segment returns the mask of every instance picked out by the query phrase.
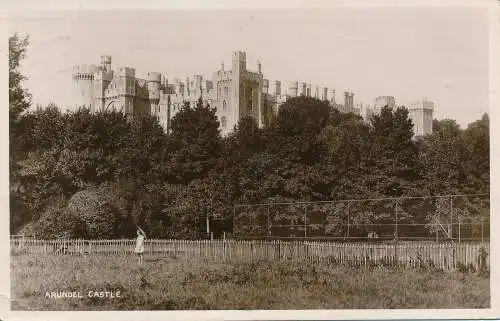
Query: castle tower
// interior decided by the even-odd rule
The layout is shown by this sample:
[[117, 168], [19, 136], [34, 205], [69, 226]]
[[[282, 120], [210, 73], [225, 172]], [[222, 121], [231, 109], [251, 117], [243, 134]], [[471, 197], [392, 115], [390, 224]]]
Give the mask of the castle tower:
[[301, 96], [306, 96], [307, 92], [307, 84], [303, 82], [300, 82], [299, 87], [299, 91], [298, 95]]
[[266, 94], [266, 96], [269, 92], [269, 80], [265, 79], [263, 81], [263, 94]]
[[162, 74], [161, 77], [161, 88], [162, 90], [166, 90], [168, 87], [168, 81], [167, 76], [166, 74]]
[[191, 89], [191, 93], [192, 99], [196, 100], [197, 101], [201, 96], [202, 98], [202, 85], [203, 77], [200, 75], [194, 75], [193, 81], [193, 85]]
[[428, 135], [432, 133], [433, 129], [433, 117], [434, 103], [425, 99], [412, 103], [408, 105], [409, 117], [412, 121], [414, 125], [414, 135], [418, 137]]
[[271, 84], [270, 92], [272, 96], [280, 96], [281, 94], [281, 82], [279, 81], [273, 81]]
[[345, 91], [344, 94], [344, 110], [348, 110], [350, 103], [350, 96], [349, 92]]
[[327, 101], [328, 99], [328, 88], [326, 87], [322, 87], [321, 94], [321, 100]]
[[296, 81], [290, 81], [288, 87], [288, 95], [291, 97], [297, 97], [298, 93], [298, 82]]
[[375, 98], [374, 103], [374, 108], [377, 113], [384, 107], [387, 106], [390, 108], [394, 108], [395, 106], [395, 100], [394, 96], [379, 96]]
[[104, 70], [109, 72], [110, 70], [111, 72], [111, 66], [112, 60], [111, 56], [107, 55], [102, 55], [101, 58], [101, 66], [103, 69]]
[[328, 100], [329, 100], [331, 105], [336, 106], [336, 94], [335, 89], [329, 89], [328, 92]]
[[149, 72], [147, 76], [147, 87], [149, 96], [150, 110], [151, 115], [157, 115], [158, 113], [158, 106], [160, 98], [161, 78], [161, 73], [157, 72]]
[[239, 120], [241, 114], [243, 115], [245, 105], [244, 102], [244, 96], [243, 77], [246, 71], [246, 53], [242, 51], [235, 51], [232, 55], [232, 74], [230, 96], [231, 107], [229, 111], [227, 120], [225, 128], [222, 129], [226, 133], [236, 125]]
[[184, 92], [187, 97], [190, 97], [191, 93], [191, 86], [189, 77], [186, 77], [185, 83]]
[[77, 65], [73, 67], [72, 77], [73, 81], [73, 104], [72, 108], [74, 112], [80, 108], [86, 108], [93, 112], [94, 112], [96, 107], [94, 101], [94, 74], [97, 70], [97, 66], [93, 65], [88, 66], [86, 65]]

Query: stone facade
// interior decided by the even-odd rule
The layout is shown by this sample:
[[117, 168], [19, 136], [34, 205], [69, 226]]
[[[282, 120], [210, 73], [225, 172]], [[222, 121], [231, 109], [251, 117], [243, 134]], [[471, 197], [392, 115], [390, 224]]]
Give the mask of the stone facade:
[[313, 86], [309, 83], [293, 81], [288, 84], [287, 93], [283, 90], [281, 81], [270, 81], [263, 76], [261, 63], [257, 61], [257, 71], [247, 70], [246, 52], [236, 51], [232, 53], [231, 69], [226, 70], [222, 62], [220, 69], [213, 73], [211, 80], [204, 79], [200, 74], [184, 80], [174, 78], [170, 84], [166, 75], [156, 72], [149, 72], [145, 80], [135, 77], [135, 68], [123, 67], [113, 70], [111, 66], [111, 56], [101, 56], [101, 65], [78, 65], [73, 67], [74, 105], [69, 108], [74, 110], [81, 107], [88, 108], [93, 112], [116, 110], [132, 115], [147, 114], [155, 115], [166, 131], [170, 129], [170, 120], [187, 101], [193, 106], [201, 97], [203, 102], [216, 109], [216, 114], [220, 122], [221, 132], [224, 136], [230, 132], [242, 117], [249, 116], [254, 118], [261, 127], [268, 124], [280, 106], [290, 97], [307, 96], [329, 101], [333, 106], [346, 111], [353, 110], [353, 93], [346, 92], [344, 105], [337, 105], [335, 98], [335, 90], [325, 87]]
[[[431, 134], [433, 130], [432, 128], [434, 104], [433, 102], [424, 99], [419, 101], [413, 102], [406, 106], [409, 112], [409, 117], [412, 121], [414, 125], [414, 136], [419, 137]], [[379, 96], [374, 99], [373, 105], [368, 105], [362, 108], [362, 115], [365, 120], [368, 121], [372, 115], [380, 113], [381, 109], [386, 106], [392, 108], [396, 108], [396, 104], [394, 96]]]
[[415, 136], [419, 137], [428, 135], [432, 133], [433, 129], [433, 117], [434, 103], [425, 99], [411, 103], [407, 107], [409, 111], [409, 116], [412, 120], [414, 125], [414, 132]]
[[[94, 112], [116, 110], [130, 115], [149, 114], [156, 116], [165, 130], [169, 131], [171, 118], [188, 102], [193, 106], [201, 99], [205, 103], [216, 109], [216, 114], [219, 120], [222, 135], [228, 135], [242, 117], [249, 116], [255, 119], [259, 126], [267, 125], [283, 103], [291, 97], [304, 96], [313, 97], [329, 102], [331, 106], [343, 112], [351, 112], [362, 116], [367, 120], [385, 106], [396, 107], [394, 96], [380, 96], [375, 98], [373, 106], [354, 103], [354, 93], [345, 90], [343, 103], [337, 102], [335, 89], [311, 85], [310, 83], [294, 81], [288, 82], [286, 89], [282, 87], [282, 82], [277, 80], [270, 81], [263, 76], [261, 63], [257, 61], [257, 71], [247, 70], [246, 52], [240, 51], [232, 52], [231, 68], [227, 71], [222, 63], [220, 69], [213, 73], [211, 80], [204, 79], [202, 75], [196, 75], [183, 81], [175, 77], [170, 83], [166, 75], [158, 72], [148, 72], [146, 79], [136, 78], [135, 69], [130, 67], [122, 67], [112, 70], [112, 56], [101, 56], [101, 65], [78, 65], [73, 67], [74, 103], [69, 109], [87, 108]], [[432, 133], [432, 127], [434, 103], [425, 100], [408, 105], [409, 117], [413, 120], [415, 136], [422, 136]]]

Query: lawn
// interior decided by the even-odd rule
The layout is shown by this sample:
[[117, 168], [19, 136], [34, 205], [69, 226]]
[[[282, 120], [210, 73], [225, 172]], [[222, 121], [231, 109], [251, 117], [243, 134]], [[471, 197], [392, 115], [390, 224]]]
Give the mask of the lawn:
[[[309, 263], [286, 260], [278, 262], [261, 262], [247, 263], [241, 262], [213, 263], [207, 261], [159, 256], [147, 256], [144, 263], [140, 266], [134, 256], [11, 256], [11, 289], [13, 310], [181, 310], [202, 309], [343, 309], [464, 308], [490, 308], [490, 289], [488, 276], [469, 273], [433, 271], [429, 270], [405, 270], [386, 267], [350, 268], [324, 263]], [[52, 292], [64, 292], [78, 293], [82, 298], [50, 298]], [[95, 292], [112, 292], [115, 297], [96, 297]]]

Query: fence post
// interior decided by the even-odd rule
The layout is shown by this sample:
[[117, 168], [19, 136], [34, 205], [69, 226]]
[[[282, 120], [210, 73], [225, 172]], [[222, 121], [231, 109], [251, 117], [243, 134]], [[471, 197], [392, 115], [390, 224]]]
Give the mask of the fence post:
[[268, 236], [270, 237], [272, 236], [271, 229], [270, 212], [270, 203], [268, 199], [267, 210], [267, 215], [268, 231]]
[[307, 237], [307, 205], [308, 207], [307, 203], [305, 206], [304, 219], [304, 239], [308, 238]]
[[394, 260], [397, 265], [398, 263], [398, 221], [398, 200], [396, 200], [395, 205], [395, 222], [394, 241]]
[[481, 219], [481, 243], [484, 243], [484, 238], [483, 227], [483, 223], [484, 219], [482, 217]]
[[347, 222], [347, 239], [349, 239], [350, 225], [350, 202], [348, 202], [347, 205], [347, 215], [348, 213]]
[[232, 229], [233, 237], [236, 233], [235, 217], [236, 213], [236, 205], [234, 205], [233, 208], [233, 224]]
[[395, 225], [394, 238], [397, 243], [398, 235], [398, 200], [396, 200], [395, 205]]
[[435, 227], [436, 239], [436, 243], [440, 242], [439, 241], [439, 233], [437, 221], [437, 218], [435, 218]]
[[452, 228], [453, 218], [453, 196], [450, 196], [450, 218], [449, 233], [450, 239], [453, 240]]
[[461, 218], [459, 215], [458, 220], [459, 221], [458, 228], [458, 241], [460, 244], [461, 240]]

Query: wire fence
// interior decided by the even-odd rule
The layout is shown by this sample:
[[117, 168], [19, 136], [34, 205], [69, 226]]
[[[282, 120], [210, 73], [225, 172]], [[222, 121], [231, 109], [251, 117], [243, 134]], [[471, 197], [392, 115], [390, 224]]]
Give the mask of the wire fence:
[[249, 239], [303, 239], [364, 241], [405, 240], [451, 241], [455, 242], [472, 241], [488, 242], [490, 235], [490, 205], [489, 194], [471, 194], [424, 197], [409, 197], [308, 202], [249, 204], [235, 205], [233, 216], [233, 237]]
[[[390, 244], [324, 242], [308, 241], [280, 241], [204, 240], [145, 240], [145, 256], [167, 255], [171, 257], [181, 257], [191, 260], [208, 260], [218, 262], [252, 262], [266, 260], [270, 261], [285, 260], [295, 260], [311, 262], [324, 262], [344, 266], [372, 266], [376, 265], [393, 266], [405, 268], [436, 268], [448, 271], [464, 269], [471, 271], [489, 271], [489, 243], [459, 243], [438, 244], [430, 242], [401, 242]], [[120, 256], [133, 255], [135, 240], [59, 240], [11, 239], [11, 255], [43, 256], [41, 257], [68, 255], [97, 255]]]

